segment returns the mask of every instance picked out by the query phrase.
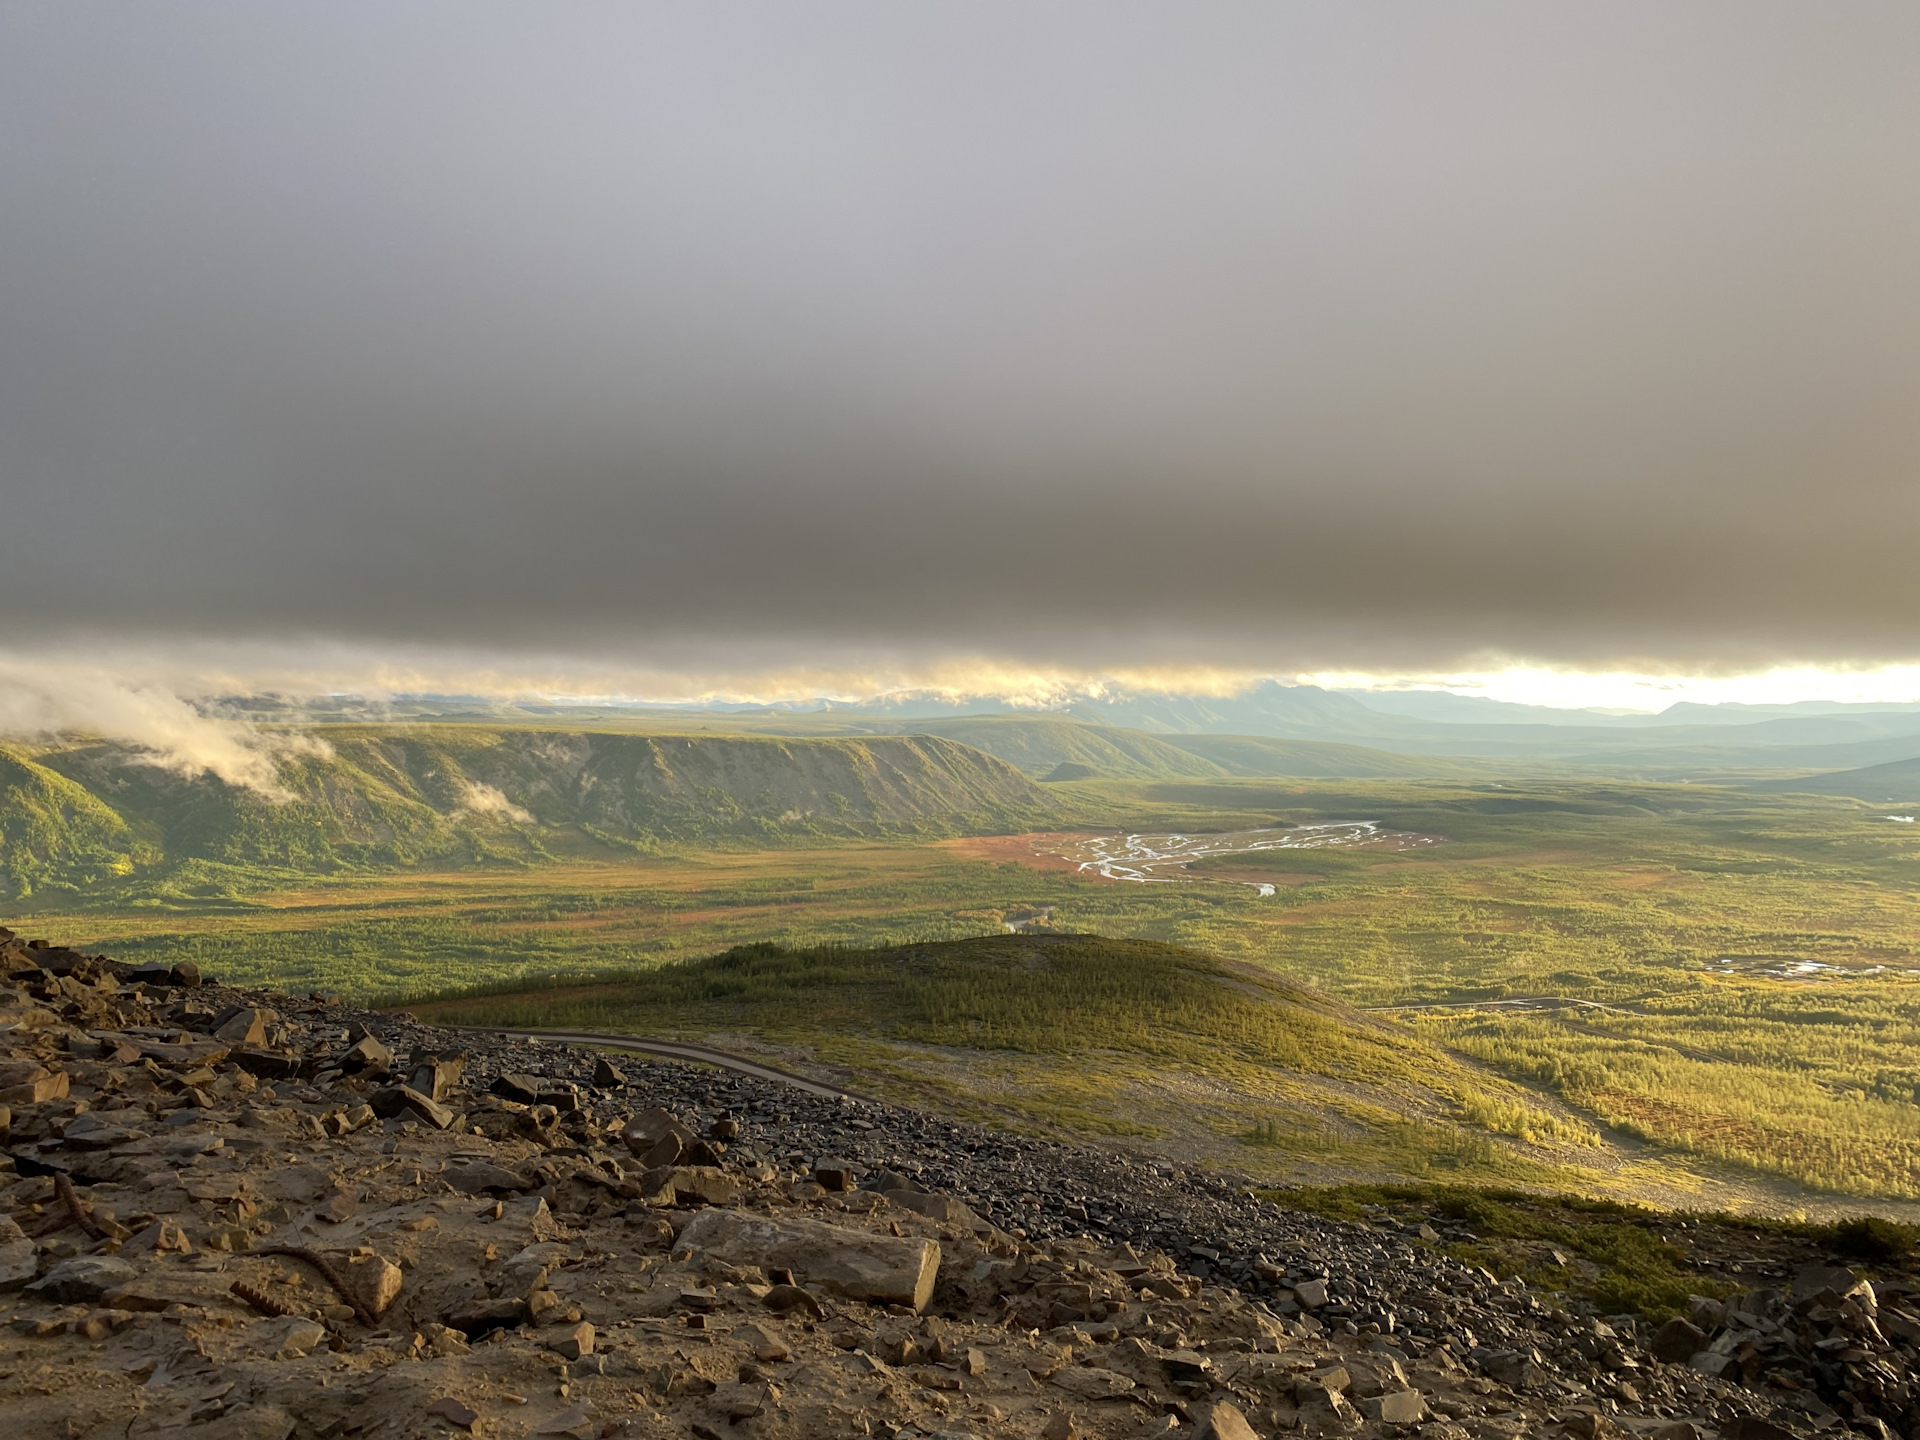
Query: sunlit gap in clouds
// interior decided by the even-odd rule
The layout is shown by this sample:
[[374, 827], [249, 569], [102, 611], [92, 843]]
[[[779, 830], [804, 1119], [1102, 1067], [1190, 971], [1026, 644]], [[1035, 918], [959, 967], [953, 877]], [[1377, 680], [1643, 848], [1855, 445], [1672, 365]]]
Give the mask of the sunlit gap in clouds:
[[658, 705], [859, 703], [910, 698], [1043, 712], [1066, 709], [1077, 701], [1128, 694], [1230, 697], [1271, 682], [1364, 691], [1433, 690], [1548, 707], [1656, 712], [1678, 702], [1772, 704], [1803, 702], [1900, 703], [1920, 701], [1920, 664], [1786, 665], [1736, 674], [1577, 669], [1501, 659], [1476, 667], [1429, 671], [1228, 669], [1217, 666], [1106, 668], [1048, 665], [983, 655], [879, 659], [851, 655], [818, 663], [782, 663], [773, 656], [715, 653], [706, 667], [683, 654], [650, 663], [597, 656], [514, 654], [333, 644], [182, 644], [0, 652], [0, 735], [24, 739], [59, 732], [88, 732], [142, 740], [167, 753], [199, 756], [198, 745], [215, 743], [214, 768], [238, 773], [259, 748], [228, 718], [212, 725], [231, 699], [271, 694], [294, 702], [348, 696], [376, 703], [405, 696], [457, 696], [497, 702]]
[[1739, 674], [1698, 674], [1617, 670], [1594, 671], [1516, 663], [1479, 670], [1402, 674], [1327, 671], [1297, 676], [1295, 681], [1331, 689], [1385, 690], [1428, 689], [1547, 707], [1657, 712], [1675, 703], [1780, 705], [1812, 701], [1839, 703], [1907, 703], [1920, 701], [1920, 663], [1853, 666], [1792, 665]]

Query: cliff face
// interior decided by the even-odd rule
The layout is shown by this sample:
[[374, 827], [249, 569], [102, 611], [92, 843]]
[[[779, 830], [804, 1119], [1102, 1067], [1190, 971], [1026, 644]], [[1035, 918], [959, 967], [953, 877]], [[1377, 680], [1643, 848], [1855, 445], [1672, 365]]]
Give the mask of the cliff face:
[[0, 898], [52, 887], [81, 888], [157, 865], [203, 862], [317, 872], [340, 868], [538, 860], [559, 852], [697, 842], [793, 843], [828, 837], [944, 836], [1031, 828], [1056, 817], [1057, 801], [1010, 766], [966, 745], [931, 736], [818, 739], [641, 735], [464, 727], [338, 727], [323, 734], [327, 753], [291, 754], [279, 766], [279, 796], [268, 796], [206, 776], [184, 778], [115, 743], [76, 744], [33, 753], [0, 748]]
[[0, 1224], [0, 1317], [9, 1323], [0, 1402], [16, 1434], [293, 1440], [354, 1436], [942, 1436], [1331, 1435], [1500, 1440], [1557, 1426], [1580, 1440], [1625, 1430], [1669, 1440], [1769, 1440], [1833, 1425], [1836, 1401], [1867, 1434], [1908, 1433], [1906, 1379], [1920, 1332], [1898, 1286], [1815, 1264], [1786, 1287], [1695, 1306], [1694, 1320], [1635, 1329], [1448, 1258], [1420, 1236], [1289, 1213], [1215, 1177], [1114, 1153], [1062, 1147], [755, 1077], [431, 1027], [314, 998], [220, 988], [188, 969], [139, 971], [0, 932], [0, 1074], [11, 1132]]

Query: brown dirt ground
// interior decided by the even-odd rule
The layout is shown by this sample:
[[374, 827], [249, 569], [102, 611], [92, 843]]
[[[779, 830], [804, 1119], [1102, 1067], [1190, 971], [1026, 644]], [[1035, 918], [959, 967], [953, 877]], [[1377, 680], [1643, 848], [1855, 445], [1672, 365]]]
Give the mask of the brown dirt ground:
[[[1042, 852], [1041, 846], [1062, 846], [1106, 832], [1034, 832], [1023, 835], [971, 837], [936, 842], [935, 847], [961, 858], [999, 863], [1013, 862], [1039, 871], [1076, 872], [1079, 863], [1060, 855]], [[1091, 883], [1124, 883], [1089, 872], [1082, 877]]]

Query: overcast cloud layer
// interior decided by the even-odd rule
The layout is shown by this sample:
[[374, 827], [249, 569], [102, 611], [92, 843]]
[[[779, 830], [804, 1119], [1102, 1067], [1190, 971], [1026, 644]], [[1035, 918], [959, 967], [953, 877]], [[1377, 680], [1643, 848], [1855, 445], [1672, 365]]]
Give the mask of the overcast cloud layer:
[[575, 656], [690, 670], [973, 655], [1060, 666], [1435, 667], [1488, 650], [1550, 662], [1715, 667], [1920, 657], [1920, 86], [1920, 8], [1910, 4], [835, 4], [0, 4], [0, 611], [11, 644], [212, 640]]

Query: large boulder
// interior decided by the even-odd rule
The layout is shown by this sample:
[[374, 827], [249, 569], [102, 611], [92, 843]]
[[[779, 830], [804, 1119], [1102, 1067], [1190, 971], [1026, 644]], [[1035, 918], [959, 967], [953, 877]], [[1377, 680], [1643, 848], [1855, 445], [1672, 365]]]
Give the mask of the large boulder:
[[675, 1164], [697, 1140], [696, 1135], [671, 1112], [662, 1107], [653, 1107], [630, 1118], [622, 1130], [622, 1139], [631, 1153], [649, 1167]]
[[932, 1240], [886, 1236], [808, 1220], [769, 1218], [725, 1210], [706, 1210], [695, 1216], [678, 1236], [677, 1248], [692, 1248], [735, 1265], [790, 1269], [802, 1284], [851, 1299], [882, 1304], [899, 1304], [921, 1311], [931, 1297], [941, 1258], [940, 1246]]
[[249, 1007], [232, 1007], [217, 1016], [211, 1031], [214, 1037], [232, 1044], [256, 1047], [264, 1045], [267, 1037], [266, 1026], [277, 1018], [274, 1011]]
[[1675, 1316], [1666, 1322], [1652, 1337], [1648, 1347], [1657, 1359], [1670, 1363], [1685, 1363], [1696, 1353], [1708, 1348], [1708, 1335], [1685, 1319]]

